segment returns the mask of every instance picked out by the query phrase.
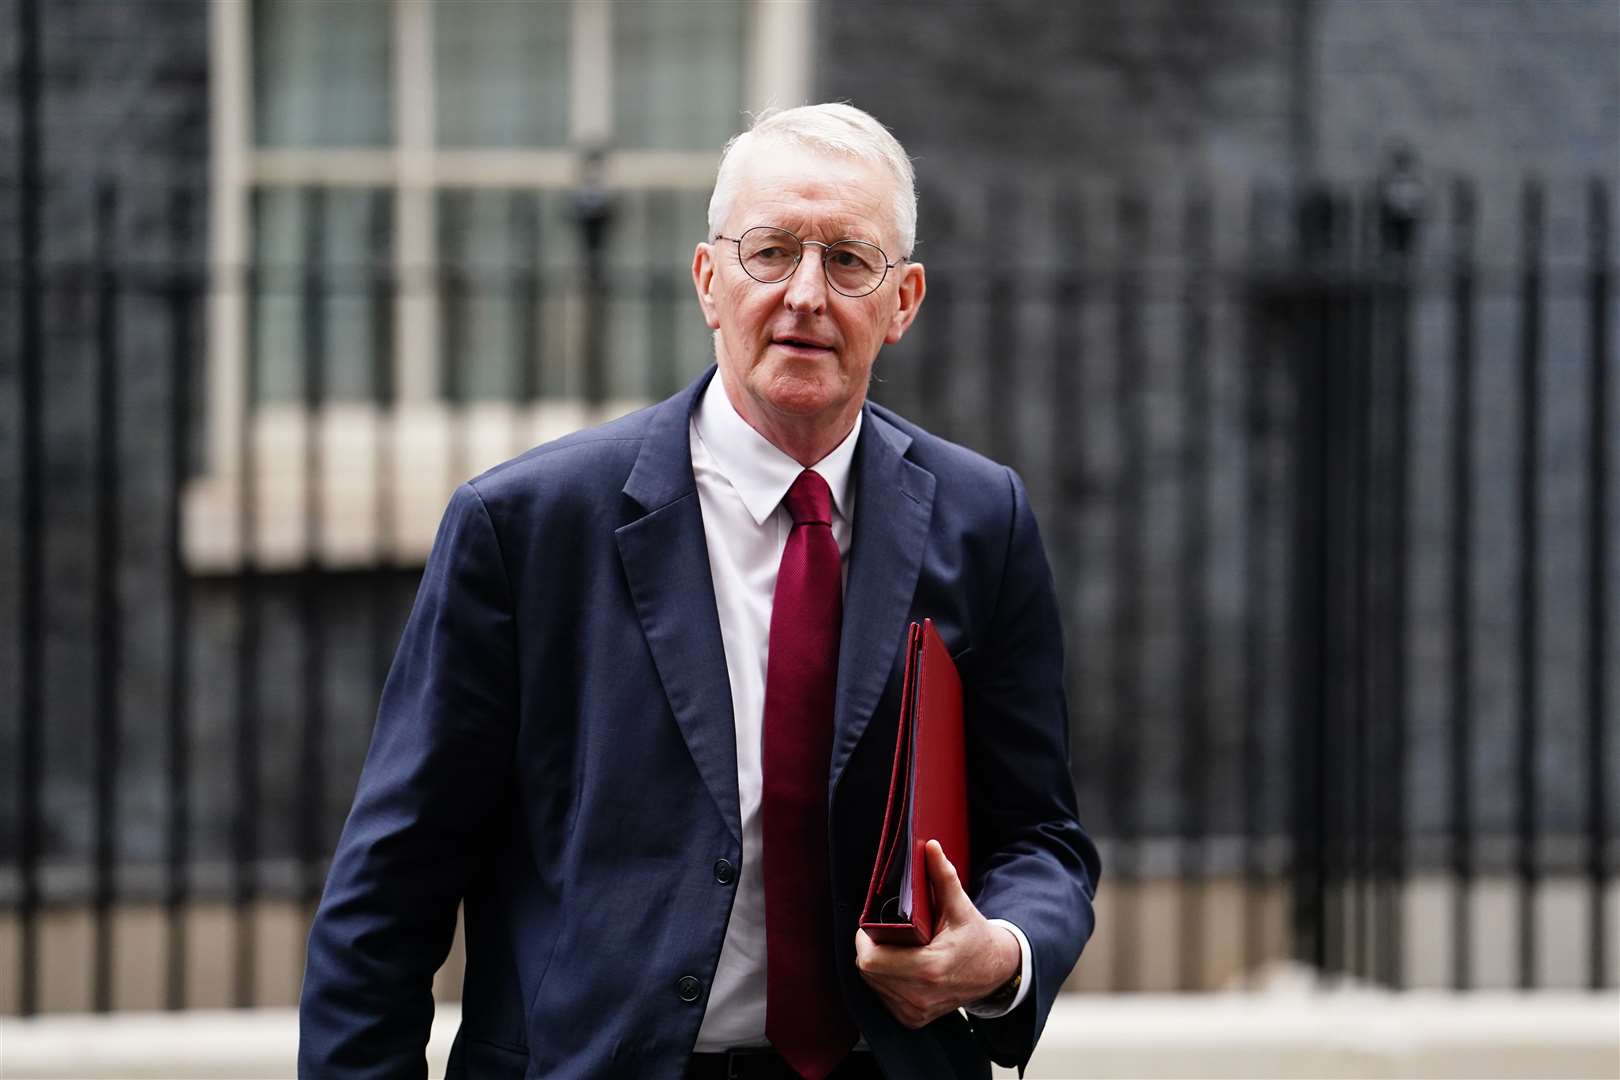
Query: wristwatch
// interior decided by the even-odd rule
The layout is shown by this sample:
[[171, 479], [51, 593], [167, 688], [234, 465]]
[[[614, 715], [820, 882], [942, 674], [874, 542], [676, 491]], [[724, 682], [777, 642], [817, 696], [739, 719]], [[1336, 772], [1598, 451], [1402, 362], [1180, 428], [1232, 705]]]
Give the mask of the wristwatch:
[[1021, 967], [1000, 987], [987, 996], [974, 1003], [975, 1008], [986, 1011], [1004, 1012], [1010, 1008], [1021, 986], [1022, 972]]

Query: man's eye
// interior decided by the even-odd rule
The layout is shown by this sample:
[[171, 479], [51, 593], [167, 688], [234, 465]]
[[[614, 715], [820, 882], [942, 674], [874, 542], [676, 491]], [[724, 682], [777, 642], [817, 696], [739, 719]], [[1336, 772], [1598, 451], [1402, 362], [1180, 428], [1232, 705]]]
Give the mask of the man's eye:
[[832, 252], [832, 258], [837, 267], [848, 269], [864, 268], [867, 264], [859, 254], [845, 250]]
[[772, 260], [787, 258], [789, 257], [787, 250], [782, 247], [768, 247], [760, 249], [754, 253], [753, 257], [761, 259]]

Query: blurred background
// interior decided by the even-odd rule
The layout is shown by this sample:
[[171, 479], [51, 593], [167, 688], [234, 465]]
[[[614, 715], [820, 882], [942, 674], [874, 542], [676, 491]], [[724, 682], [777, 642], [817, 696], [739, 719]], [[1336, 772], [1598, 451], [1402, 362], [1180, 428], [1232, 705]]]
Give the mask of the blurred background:
[[[917, 328], [877, 362], [872, 398], [1021, 470], [1035, 501], [1065, 610], [1074, 776], [1084, 820], [1104, 849], [1098, 933], [1069, 983], [1076, 992], [1260, 990], [1286, 976], [1314, 985], [1612, 995], [1620, 976], [1620, 570], [1615, 184], [1620, 178], [1620, 6], [1611, 0], [1091, 0], [1057, 3], [816, 0], [0, 0], [0, 787], [0, 1014], [284, 1007], [297, 1000], [305, 932], [368, 742], [377, 697], [442, 506], [455, 482], [538, 442], [667, 396], [704, 368], [711, 348], [688, 281], [719, 149], [753, 109], [846, 98], [887, 122], [917, 161], [929, 296]], [[437, 989], [454, 1001], [460, 962], [453, 953]]]

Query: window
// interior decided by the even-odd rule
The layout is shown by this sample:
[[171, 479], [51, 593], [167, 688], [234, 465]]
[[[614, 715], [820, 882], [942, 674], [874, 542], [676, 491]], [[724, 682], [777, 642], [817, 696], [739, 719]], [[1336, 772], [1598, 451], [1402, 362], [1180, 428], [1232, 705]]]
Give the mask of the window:
[[[692, 245], [700, 237], [718, 149], [748, 111], [808, 99], [810, 0], [344, 0], [213, 0], [213, 169], [210, 247], [217, 284], [210, 305], [207, 471], [188, 490], [187, 553], [194, 567], [228, 569], [249, 555], [263, 566], [301, 562], [313, 534], [323, 561], [337, 566], [423, 556], [452, 483], [525, 447], [665, 395], [708, 362], [709, 340], [684, 280]], [[587, 295], [578, 194], [588, 155], [598, 147], [612, 210], [596, 319]], [[245, 469], [250, 469], [256, 521], [250, 552], [235, 533]], [[320, 529], [305, 528], [306, 482], [320, 484]], [[597, 333], [601, 370], [586, 370], [585, 343]]]

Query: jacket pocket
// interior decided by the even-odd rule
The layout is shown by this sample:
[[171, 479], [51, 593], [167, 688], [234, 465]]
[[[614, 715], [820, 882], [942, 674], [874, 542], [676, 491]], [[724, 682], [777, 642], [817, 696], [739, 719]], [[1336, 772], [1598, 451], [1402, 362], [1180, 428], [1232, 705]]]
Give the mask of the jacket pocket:
[[530, 1057], [525, 1049], [473, 1039], [458, 1039], [447, 1069], [447, 1080], [522, 1080], [527, 1072]]

